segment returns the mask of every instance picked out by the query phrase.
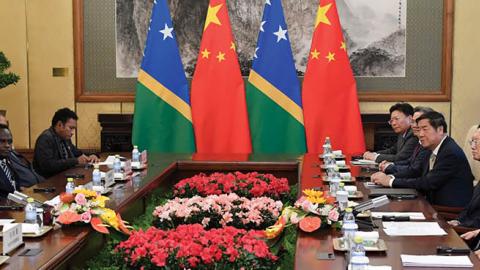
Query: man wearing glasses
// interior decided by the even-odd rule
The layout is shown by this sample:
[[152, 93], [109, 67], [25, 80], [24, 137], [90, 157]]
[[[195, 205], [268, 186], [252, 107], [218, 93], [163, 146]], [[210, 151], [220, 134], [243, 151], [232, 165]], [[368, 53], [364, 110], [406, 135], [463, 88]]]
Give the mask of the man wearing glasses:
[[[391, 174], [397, 177], [403, 177], [406, 175], [421, 175], [422, 170], [422, 166], [425, 160], [431, 153], [431, 151], [422, 147], [419, 140], [416, 145], [412, 154], [409, 159], [391, 162], [384, 160], [379, 165], [379, 171], [383, 172], [386, 174]], [[414, 110], [412, 125], [412, 129], [414, 136], [418, 139], [420, 130], [416, 121], [419, 117], [426, 113], [435, 111], [429, 107], [416, 106]]]
[[[458, 220], [451, 220], [447, 222], [452, 226], [460, 226], [472, 228], [480, 228], [480, 185], [476, 185], [473, 196], [471, 200], [467, 206], [460, 214]], [[476, 250], [475, 254], [480, 258], [480, 229], [470, 231], [461, 235], [462, 238], [469, 241], [468, 243], [473, 250]], [[475, 160], [480, 161], [480, 124], [477, 129], [470, 140], [470, 144], [472, 155]]]
[[397, 103], [390, 108], [390, 118], [389, 123], [394, 131], [398, 136], [397, 143], [390, 148], [376, 152], [370, 152], [368, 151], [364, 153], [363, 157], [368, 160], [372, 160], [379, 163], [385, 160], [393, 162], [403, 160], [407, 160], [412, 154], [415, 148], [418, 143], [418, 139], [415, 137], [411, 128], [412, 122], [412, 117], [414, 113], [413, 107], [407, 103]]
[[432, 204], [441, 206], [458, 207], [465, 207], [469, 202], [472, 197], [473, 187], [472, 183], [474, 178], [468, 161], [462, 149], [458, 146], [454, 140], [447, 135], [447, 124], [442, 114], [437, 112], [431, 112], [418, 117], [417, 122], [420, 130], [419, 135], [420, 142], [423, 147], [432, 151], [428, 159], [425, 160], [422, 167], [422, 174], [418, 176], [395, 177], [394, 175], [387, 175], [383, 173], [378, 173], [371, 179], [374, 183], [389, 187], [398, 188], [412, 188], [416, 189], [425, 195], [427, 200]]
[[[476, 188], [475, 188], [473, 196], [467, 207], [463, 210], [459, 216], [458, 220], [451, 220], [447, 222], [453, 226], [461, 226], [475, 228], [480, 228], [480, 185], [477, 184]], [[470, 144], [472, 155], [475, 160], [480, 161], [480, 129], [477, 129], [473, 135]]]

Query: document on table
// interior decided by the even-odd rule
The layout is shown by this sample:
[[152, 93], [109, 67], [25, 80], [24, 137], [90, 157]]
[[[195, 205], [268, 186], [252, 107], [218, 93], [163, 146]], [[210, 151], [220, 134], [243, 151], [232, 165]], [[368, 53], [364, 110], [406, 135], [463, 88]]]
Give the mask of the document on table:
[[386, 234], [390, 236], [436, 236], [447, 235], [446, 231], [439, 226], [437, 222], [383, 222], [383, 229]]
[[449, 256], [427, 255], [406, 255], [402, 254], [401, 258], [403, 266], [422, 267], [449, 267], [454, 268], [469, 267], [473, 267], [473, 264], [468, 256]]
[[424, 220], [426, 219], [423, 213], [421, 212], [372, 212], [371, 214], [373, 218], [382, 218], [382, 216], [391, 216], [400, 217], [407, 216], [411, 219], [409, 220]]
[[0, 226], [4, 226], [5, 224], [9, 224], [15, 221], [15, 219], [0, 219]]

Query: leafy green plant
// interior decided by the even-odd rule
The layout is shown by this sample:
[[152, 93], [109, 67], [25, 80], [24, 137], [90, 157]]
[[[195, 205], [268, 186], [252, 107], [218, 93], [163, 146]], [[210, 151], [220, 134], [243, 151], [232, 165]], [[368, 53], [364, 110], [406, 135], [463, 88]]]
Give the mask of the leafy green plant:
[[0, 89], [4, 88], [11, 84], [16, 84], [20, 78], [19, 76], [13, 73], [6, 73], [6, 71], [11, 65], [10, 61], [7, 59], [3, 52], [0, 51]]

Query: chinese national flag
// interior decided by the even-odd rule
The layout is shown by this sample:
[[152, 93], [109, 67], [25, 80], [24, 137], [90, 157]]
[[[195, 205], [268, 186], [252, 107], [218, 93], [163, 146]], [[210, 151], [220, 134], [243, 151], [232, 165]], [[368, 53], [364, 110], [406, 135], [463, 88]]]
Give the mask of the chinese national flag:
[[338, 149], [350, 154], [364, 153], [365, 149], [365, 143], [358, 102], [356, 84], [349, 61], [335, 2], [335, 0], [321, 0], [317, 14], [309, 58], [303, 84], [302, 98], [308, 153], [323, 153], [323, 144], [326, 136], [330, 137], [333, 149]]
[[193, 78], [191, 94], [192, 114], [196, 144], [198, 153], [251, 153], [251, 144], [244, 85], [235, 49], [227, 8], [226, 0], [210, 0], [209, 6], [196, 67]]

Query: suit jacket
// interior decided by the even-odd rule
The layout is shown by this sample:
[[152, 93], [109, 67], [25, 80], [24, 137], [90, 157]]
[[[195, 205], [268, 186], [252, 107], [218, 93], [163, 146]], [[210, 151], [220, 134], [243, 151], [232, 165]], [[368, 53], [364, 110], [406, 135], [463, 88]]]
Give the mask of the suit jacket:
[[[77, 157], [81, 156], [83, 153], [74, 146], [70, 140], [63, 140], [56, 134], [53, 128], [49, 128], [43, 132], [37, 139], [35, 146], [33, 164], [36, 171], [45, 178], [47, 178], [77, 165], [78, 164]], [[68, 154], [68, 158], [65, 159], [62, 152], [61, 144], [62, 142], [66, 144]]]
[[425, 162], [425, 160], [428, 160], [431, 154], [431, 150], [426, 149], [422, 147], [418, 142], [414, 150], [412, 155], [409, 159], [396, 162], [392, 165], [388, 166], [385, 170], [385, 174], [393, 174], [395, 177], [400, 178], [419, 177], [423, 172], [423, 165]]
[[[1, 168], [0, 171], [0, 198], [7, 198], [8, 194], [14, 192], [14, 187], [12, 186], [5, 173]], [[16, 172], [12, 168], [11, 163], [10, 163], [7, 158], [7, 162], [15, 180], [17, 179], [17, 177]], [[15, 181], [16, 183], [16, 189], [18, 190], [20, 189], [17, 181]]]
[[412, 129], [409, 129], [405, 135], [398, 135], [397, 143], [392, 146], [391, 148], [383, 150], [376, 152], [379, 154], [375, 161], [379, 163], [385, 160], [395, 162], [395, 161], [404, 160], [408, 159], [412, 154], [415, 147], [418, 143], [418, 138], [413, 135]]
[[462, 226], [474, 228], [480, 228], [480, 185], [478, 184], [477, 184], [474, 190], [474, 192], [471, 200], [467, 206], [460, 214], [458, 220], [459, 220], [461, 224], [460, 225]]
[[446, 137], [440, 147], [432, 170], [429, 170], [429, 155], [424, 162], [422, 167], [423, 172], [420, 177], [404, 178], [395, 178], [391, 186], [395, 188], [414, 188], [425, 194], [428, 201], [433, 204], [438, 205], [454, 207], [465, 207], [472, 197], [474, 176], [472, 174], [470, 166], [466, 157], [463, 151], [455, 142], [452, 138]]
[[11, 151], [9, 155], [9, 159], [11, 163], [12, 167], [17, 175], [17, 181], [20, 186], [25, 187], [29, 187], [44, 181], [44, 178], [35, 171], [32, 164], [24, 157], [16, 151]]

